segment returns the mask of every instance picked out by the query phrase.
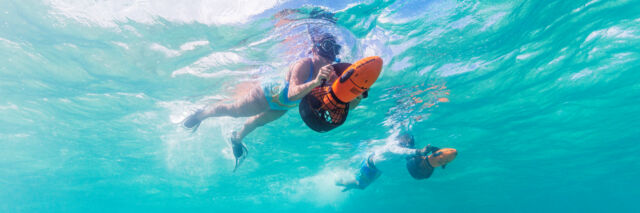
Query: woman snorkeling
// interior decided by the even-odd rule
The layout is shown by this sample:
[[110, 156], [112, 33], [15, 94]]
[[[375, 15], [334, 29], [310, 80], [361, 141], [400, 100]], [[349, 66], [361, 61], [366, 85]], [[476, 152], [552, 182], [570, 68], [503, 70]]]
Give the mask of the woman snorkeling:
[[331, 64], [336, 61], [336, 57], [340, 52], [341, 46], [337, 44], [334, 36], [327, 33], [313, 39], [312, 57], [299, 60], [292, 65], [287, 73], [283, 82], [264, 82], [258, 86], [251, 88], [249, 94], [233, 103], [229, 104], [213, 104], [196, 111], [184, 120], [183, 125], [188, 128], [196, 129], [203, 120], [210, 117], [228, 116], [235, 117], [250, 117], [239, 131], [234, 131], [230, 137], [233, 153], [236, 159], [235, 171], [240, 161], [246, 157], [247, 150], [242, 141], [247, 135], [257, 128], [273, 121], [284, 115], [289, 109], [297, 107], [301, 99], [315, 88], [321, 85], [325, 82], [333, 82], [337, 77]]

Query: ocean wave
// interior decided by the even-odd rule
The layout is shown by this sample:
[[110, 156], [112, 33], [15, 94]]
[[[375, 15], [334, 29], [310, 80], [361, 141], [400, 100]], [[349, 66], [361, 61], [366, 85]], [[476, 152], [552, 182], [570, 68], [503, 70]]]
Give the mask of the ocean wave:
[[259, 1], [243, 0], [233, 1], [219, 0], [215, 1], [197, 0], [180, 1], [160, 0], [153, 1], [139, 0], [129, 1], [125, 0], [103, 1], [77, 0], [46, 0], [46, 2], [51, 8], [50, 14], [71, 19], [84, 24], [101, 26], [102, 27], [115, 27], [124, 22], [133, 21], [146, 24], [155, 24], [157, 19], [163, 19], [171, 22], [182, 23], [193, 23], [195, 22], [207, 25], [236, 24], [247, 23], [254, 16], [285, 2], [285, 0], [263, 0]]

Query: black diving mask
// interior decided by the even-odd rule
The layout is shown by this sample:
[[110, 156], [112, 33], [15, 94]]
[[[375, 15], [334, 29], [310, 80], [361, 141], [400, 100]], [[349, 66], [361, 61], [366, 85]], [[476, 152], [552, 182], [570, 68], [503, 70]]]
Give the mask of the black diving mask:
[[339, 44], [338, 45], [334, 39], [325, 39], [320, 42], [316, 44], [316, 46], [318, 50], [318, 54], [324, 57], [333, 61], [337, 61], [336, 57], [340, 52], [341, 47]]

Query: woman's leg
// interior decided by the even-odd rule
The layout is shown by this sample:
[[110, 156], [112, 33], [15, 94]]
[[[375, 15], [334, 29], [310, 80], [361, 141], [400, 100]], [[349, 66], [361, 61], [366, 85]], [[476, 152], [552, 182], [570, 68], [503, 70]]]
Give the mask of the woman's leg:
[[236, 163], [233, 171], [235, 172], [238, 167], [246, 156], [247, 151], [246, 147], [242, 143], [242, 139], [247, 135], [258, 127], [262, 126], [275, 120], [279, 118], [287, 112], [283, 110], [268, 110], [250, 118], [247, 120], [242, 128], [239, 132], [234, 132], [231, 137], [232, 149], [233, 154], [236, 160]]
[[245, 123], [241, 130], [231, 137], [233, 137], [232, 142], [237, 143], [241, 142], [243, 138], [258, 127], [262, 126], [275, 120], [276, 120], [285, 114], [288, 111], [282, 110], [268, 110], [259, 114], [248, 119]]
[[264, 93], [261, 87], [255, 86], [251, 90], [247, 96], [243, 97], [235, 102], [230, 104], [213, 104], [206, 107], [205, 108], [200, 117], [200, 120], [209, 117], [227, 116], [236, 117], [244, 117], [253, 116], [265, 111], [269, 109], [269, 106], [265, 97], [264, 98]]
[[242, 143], [242, 139], [247, 135], [258, 127], [262, 126], [275, 120], [279, 118], [287, 112], [283, 110], [268, 110], [250, 118], [247, 120], [242, 128], [239, 132], [235, 132], [231, 137], [232, 148], [233, 154], [236, 159], [236, 164], [234, 168], [234, 172], [238, 167], [247, 153], [246, 148]]
[[209, 117], [227, 116], [238, 117], [246, 117], [256, 115], [269, 109], [269, 106], [264, 95], [263, 89], [259, 86], [254, 86], [249, 92], [248, 94], [235, 102], [231, 104], [212, 104], [207, 106], [203, 109], [196, 112], [189, 116], [183, 121], [183, 125], [188, 128], [192, 128], [197, 129], [201, 121]]

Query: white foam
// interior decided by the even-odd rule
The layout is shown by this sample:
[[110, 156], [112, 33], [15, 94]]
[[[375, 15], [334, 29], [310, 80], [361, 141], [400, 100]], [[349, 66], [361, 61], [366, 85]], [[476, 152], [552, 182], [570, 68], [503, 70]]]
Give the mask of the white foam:
[[380, 56], [384, 61], [391, 61], [393, 54], [392, 50], [386, 45], [389, 41], [388, 34], [383, 28], [376, 27], [363, 39], [359, 41], [360, 45], [362, 49], [362, 54], [356, 57]]
[[15, 48], [19, 48], [20, 46], [19, 44], [10, 40], [0, 37], [0, 41], [5, 43]]
[[494, 25], [498, 22], [503, 19], [503, 17], [508, 13], [504, 12], [499, 12], [489, 17], [482, 28], [479, 30], [484, 31], [490, 27]]
[[580, 78], [582, 78], [592, 73], [592, 71], [588, 69], [584, 69], [586, 70], [583, 70], [577, 73], [572, 75], [571, 78], [571, 80], [576, 80]]
[[9, 110], [7, 109], [13, 110], [17, 110], [19, 109], [18, 106], [12, 103], [7, 104], [9, 105], [4, 106], [0, 105], [0, 110]]
[[618, 38], [618, 39], [631, 38], [636, 38], [640, 37], [640, 36], [635, 35], [633, 30], [628, 30], [622, 29], [619, 27], [615, 26], [610, 28], [595, 31], [589, 34], [585, 40], [585, 42], [588, 42], [592, 40], [597, 37]]
[[211, 178], [214, 174], [223, 169], [223, 163], [224, 159], [219, 158], [219, 155], [215, 154], [214, 152], [221, 149], [222, 144], [212, 143], [202, 139], [202, 137], [195, 137], [197, 134], [192, 135], [183, 131], [170, 131], [162, 135], [162, 141], [165, 142], [166, 152], [165, 161], [167, 169], [171, 172], [193, 177], [207, 177], [207, 179]]
[[419, 71], [419, 75], [423, 75], [428, 72], [432, 70], [434, 67], [434, 65], [429, 65], [431, 66], [428, 66]]
[[413, 65], [408, 61], [412, 59], [412, 57], [408, 56], [409, 57], [404, 57], [402, 60], [394, 62], [391, 67], [391, 70], [394, 71], [401, 71]]
[[552, 65], [557, 63], [564, 59], [565, 58], [567, 57], [565, 55], [561, 55], [563, 56], [560, 56], [554, 59], [550, 62], [549, 61], [548, 65]]
[[193, 132], [184, 128], [180, 125], [184, 118], [194, 111], [203, 107], [204, 103], [193, 103], [188, 101], [176, 100], [177, 101], [156, 102], [160, 108], [166, 109], [166, 112], [161, 112], [137, 113], [126, 119], [134, 122], [139, 119], [147, 123], [151, 120], [162, 120], [167, 113], [171, 122], [159, 122], [157, 129], [163, 129], [162, 140], [165, 144], [166, 148], [166, 154], [165, 158], [167, 169], [171, 172], [184, 175], [195, 178], [205, 183], [215, 181], [214, 174], [231, 171], [233, 164], [233, 154], [226, 141], [229, 132], [229, 128], [237, 127], [242, 119], [237, 119], [226, 117], [212, 118], [202, 122], [198, 131]]
[[199, 59], [195, 62], [187, 66], [177, 70], [172, 73], [172, 77], [175, 77], [179, 75], [189, 74], [201, 77], [216, 77], [226, 75], [241, 74], [245, 74], [248, 72], [235, 71], [231, 71], [226, 69], [210, 73], [205, 72], [213, 67], [218, 66], [236, 64], [244, 61], [241, 56], [235, 53], [231, 52], [215, 52], [207, 56]]
[[[408, 40], [401, 42], [400, 42], [397, 44], [390, 44], [389, 47], [394, 55], [398, 55], [406, 51], [407, 49], [412, 48], [418, 45], [420, 41], [419, 41], [418, 37], [415, 37]], [[410, 32], [409, 35], [411, 34]]]
[[537, 50], [536, 52], [532, 52], [521, 54], [517, 56], [516, 57], [517, 60], [525, 60], [533, 56], [535, 56], [539, 54], [539, 53]]
[[603, 30], [597, 30], [592, 32], [591, 32], [584, 41], [586, 42], [590, 41], [597, 36], [600, 36], [601, 35]]
[[446, 32], [448, 32], [443, 28], [437, 28], [432, 31], [426, 36], [425, 41], [430, 41], [440, 37]]
[[137, 29], [134, 27], [130, 25], [126, 25], [122, 27], [122, 29], [130, 31], [132, 33], [138, 37], [143, 37], [141, 33], [139, 33]]
[[580, 11], [592, 4], [599, 2], [599, 0], [593, 0], [580, 7], [573, 10], [572, 13], [575, 13]]
[[165, 56], [169, 57], [173, 57], [178, 56], [181, 54], [180, 51], [170, 49], [166, 47], [156, 43], [152, 43], [149, 48], [152, 50], [154, 50], [162, 53], [166, 55]]
[[161, 101], [157, 103], [157, 105], [170, 111], [169, 120], [170, 118], [171, 123], [177, 124], [184, 120], [189, 114], [200, 108], [204, 107], [204, 105], [200, 104], [196, 104], [186, 101], [171, 101], [165, 102]]
[[346, 199], [348, 193], [343, 192], [341, 187], [336, 186], [336, 181], [345, 178], [353, 176], [353, 175], [349, 170], [326, 168], [312, 176], [302, 178], [294, 181], [284, 189], [288, 191], [291, 190], [291, 193], [286, 193], [292, 201], [298, 202], [302, 201], [312, 203], [318, 206], [324, 206], [331, 205], [336, 206]]
[[19, 138], [23, 138], [28, 137], [31, 135], [29, 134], [24, 133], [20, 133], [18, 134], [14, 134], [14, 137]]
[[71, 48], [78, 49], [78, 48], [75, 44], [67, 43], [63, 43], [63, 46], [66, 46]]
[[464, 73], [476, 70], [480, 68], [485, 65], [485, 61], [476, 61], [478, 62], [469, 63], [465, 63], [461, 62], [457, 63], [452, 63], [446, 64], [437, 69], [436, 72], [440, 74], [441, 76], [446, 77], [450, 76]]
[[130, 93], [118, 92], [116, 93], [117, 95], [126, 96], [139, 98], [141, 99], [145, 97], [145, 94], [143, 93]]
[[452, 29], [463, 29], [470, 24], [476, 22], [471, 15], [467, 15], [469, 16], [466, 16], [449, 24], [449, 27]]
[[114, 44], [123, 48], [127, 50], [129, 50], [129, 46], [127, 44], [120, 42], [111, 42]]
[[[594, 57], [595, 53], [599, 51], [601, 49], [597, 47], [595, 47], [589, 51], [588, 54], [588, 59], [592, 59]], [[605, 48], [609, 48], [607, 47], [609, 46], [605, 47]]]
[[[416, 13], [408, 13], [402, 12], [398, 13], [397, 11], [402, 11], [402, 8], [397, 9], [385, 10], [378, 18], [378, 22], [382, 23], [403, 24], [414, 20], [419, 19], [423, 22], [431, 22], [438, 19], [449, 17], [455, 14], [455, 10], [458, 5], [456, 1], [432, 1], [432, 2], [421, 4], [422, 8], [417, 8], [413, 7], [408, 10], [415, 11], [423, 11]], [[407, 4], [403, 1], [394, 3], [397, 4]], [[416, 6], [415, 4], [410, 6]]]
[[203, 40], [201, 41], [196, 41], [188, 42], [180, 46], [180, 50], [183, 51], [188, 51], [193, 50], [198, 47], [200, 46], [204, 46], [209, 45], [209, 41]]
[[83, 0], [44, 0], [51, 8], [50, 13], [55, 15], [72, 19], [81, 23], [92, 25], [97, 25], [103, 27], [116, 27], [120, 23], [128, 22], [130, 20], [141, 23], [148, 24], [153, 24], [159, 18], [178, 23], [191, 23], [196, 22], [208, 25], [247, 23], [250, 18], [287, 1], [288, 0], [263, 0], [259, 1], [245, 0], [227, 1], [229, 0], [185, 0], [181, 1], [163, 0], [156, 0], [152, 1], [144, 0], [117, 0], [105, 1]]
[[623, 59], [627, 58], [633, 54], [634, 53], [628, 52], [625, 52], [621, 53], [614, 54], [614, 57], [617, 59]]
[[174, 57], [179, 56], [186, 52], [187, 51], [193, 50], [198, 47], [207, 45], [210, 43], [207, 41], [194, 41], [192, 42], [188, 42], [182, 45], [181, 45], [179, 50], [176, 50], [170, 49], [164, 46], [157, 43], [152, 43], [150, 47], [150, 49], [164, 53], [166, 57]]

